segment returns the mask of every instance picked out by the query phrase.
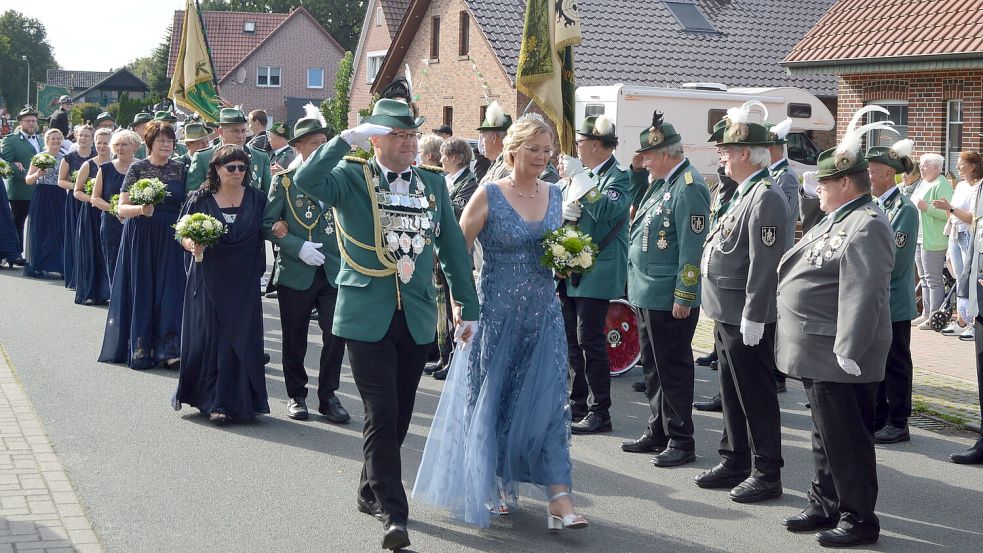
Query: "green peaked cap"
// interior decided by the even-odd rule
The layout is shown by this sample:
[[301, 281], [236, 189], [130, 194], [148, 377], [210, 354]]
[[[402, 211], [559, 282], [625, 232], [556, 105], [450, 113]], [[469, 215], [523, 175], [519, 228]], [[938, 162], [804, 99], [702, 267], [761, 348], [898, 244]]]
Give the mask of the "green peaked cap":
[[301, 118], [295, 125], [293, 131], [293, 136], [288, 143], [293, 146], [300, 140], [307, 136], [318, 133], [323, 134], [330, 139], [334, 133], [334, 129], [329, 125], [325, 125], [315, 118]]
[[184, 137], [183, 142], [191, 142], [207, 138], [212, 133], [204, 124], [196, 122], [188, 123], [184, 126]]
[[237, 107], [232, 107], [230, 108], [222, 108], [220, 112], [218, 123], [220, 124], [244, 124], [247, 122], [243, 111]]
[[[425, 121], [425, 117], [418, 117], [414, 118], [411, 107], [407, 104], [398, 100], [384, 98], [377, 101], [373, 107], [372, 115], [364, 119], [362, 123], [371, 123], [385, 126], [393, 128], [410, 129], [415, 129], [422, 125]], [[295, 137], [297, 134], [297, 130], [295, 126]]]
[[277, 135], [283, 138], [287, 139], [291, 139], [290, 133], [290, 129], [282, 122], [274, 122], [271, 126], [269, 132]]
[[605, 144], [617, 144], [616, 127], [610, 120], [605, 117], [602, 121], [603, 132], [597, 128], [597, 119], [605, 116], [591, 116], [584, 119], [577, 134], [590, 139], [598, 140]]
[[152, 119], [162, 121], [173, 123], [177, 121], [177, 119], [174, 115], [167, 111], [156, 111]]
[[653, 115], [652, 125], [648, 128], [642, 131], [639, 136], [640, 148], [634, 153], [641, 153], [650, 150], [663, 148], [681, 142], [681, 135], [679, 135], [672, 124], [663, 122], [663, 116], [662, 112], [656, 111]]
[[869, 168], [869, 164], [865, 156], [848, 152], [844, 152], [837, 155], [835, 147], [824, 151], [820, 154], [817, 161], [818, 175], [818, 179], [833, 179], [848, 175], [865, 171]]
[[153, 116], [149, 113], [145, 112], [141, 112], [136, 114], [135, 113], [131, 126], [147, 123], [153, 120]]

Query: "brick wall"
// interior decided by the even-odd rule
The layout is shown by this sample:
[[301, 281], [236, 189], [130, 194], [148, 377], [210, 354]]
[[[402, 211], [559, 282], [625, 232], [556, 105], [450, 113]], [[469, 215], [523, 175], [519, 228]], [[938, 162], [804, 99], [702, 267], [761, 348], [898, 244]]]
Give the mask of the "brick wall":
[[353, 126], [357, 124], [358, 110], [367, 107], [371, 101], [371, 95], [369, 91], [372, 85], [366, 81], [368, 68], [367, 53], [372, 52], [387, 51], [391, 45], [391, 32], [384, 17], [378, 18], [379, 0], [373, 0], [370, 4], [371, 15], [367, 28], [362, 30], [366, 34], [362, 49], [359, 53], [360, 57], [356, 73], [354, 74], [350, 92], [350, 101], [349, 124]]
[[[245, 113], [255, 109], [265, 109], [272, 120], [281, 121], [287, 119], [285, 97], [323, 99], [332, 95], [337, 67], [343, 53], [336, 43], [328, 39], [311, 18], [302, 15], [285, 22], [285, 27], [281, 29], [247, 58], [240, 67], [245, 73], [245, 81], [241, 84], [235, 82], [240, 69], [230, 72], [220, 84], [223, 97], [236, 104], [241, 104]], [[257, 87], [257, 69], [262, 66], [281, 67], [281, 87]], [[320, 67], [324, 70], [324, 87], [319, 89], [307, 89], [307, 68]]]
[[909, 124], [908, 135], [915, 143], [914, 158], [924, 153], [936, 153], [945, 155], [947, 99], [963, 99], [963, 150], [981, 150], [981, 132], [983, 128], [983, 71], [979, 70], [842, 75], [839, 79], [839, 89], [837, 119], [837, 136], [842, 136], [851, 116], [862, 106], [878, 100], [900, 100], [908, 102]]

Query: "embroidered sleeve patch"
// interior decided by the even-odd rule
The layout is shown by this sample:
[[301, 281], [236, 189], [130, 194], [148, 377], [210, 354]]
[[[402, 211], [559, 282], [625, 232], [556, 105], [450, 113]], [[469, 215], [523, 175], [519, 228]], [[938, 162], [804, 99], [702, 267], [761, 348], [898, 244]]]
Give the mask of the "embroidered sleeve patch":
[[704, 231], [705, 227], [705, 216], [701, 215], [691, 215], [691, 230], [696, 234], [700, 234]]
[[617, 190], [613, 189], [611, 189], [606, 192], [607, 198], [611, 201], [618, 201], [620, 198], [620, 194]]
[[595, 187], [588, 191], [585, 197], [589, 203], [595, 203], [601, 198], [601, 194], [598, 189]]
[[692, 185], [695, 181], [693, 175], [690, 171], [686, 171], [684, 174], [684, 181], [686, 185]]
[[696, 301], [696, 294], [688, 292], [683, 291], [678, 289], [674, 289], [674, 297], [686, 301]]
[[764, 245], [768, 247], [772, 246], [776, 243], [777, 237], [777, 228], [774, 226], [763, 226], [761, 229], [761, 240]]
[[902, 249], [906, 246], [908, 238], [908, 234], [901, 232], [897, 232], [895, 236], [895, 243], [897, 248]]
[[680, 276], [682, 284], [688, 287], [694, 286], [698, 283], [700, 274], [700, 269], [697, 267], [686, 263], [680, 273]]

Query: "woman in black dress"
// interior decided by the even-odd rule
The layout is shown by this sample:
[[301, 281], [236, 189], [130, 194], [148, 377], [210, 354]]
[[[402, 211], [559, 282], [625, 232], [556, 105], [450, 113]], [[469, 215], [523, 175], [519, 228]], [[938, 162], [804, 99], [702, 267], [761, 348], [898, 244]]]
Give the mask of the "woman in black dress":
[[59, 165], [58, 185], [67, 191], [67, 196], [65, 205], [64, 252], [64, 286], [69, 289], [75, 289], [77, 285], [77, 277], [79, 245], [78, 240], [78, 221], [83, 204], [73, 193], [77, 180], [71, 176], [78, 171], [92, 158], [97, 154], [93, 146], [94, 128], [90, 125], [82, 125], [75, 129], [74, 133], [77, 141], [77, 149], [66, 154]]
[[112, 196], [119, 195], [126, 174], [134, 159], [134, 154], [143, 142], [134, 131], [123, 129], [113, 133], [110, 142], [110, 149], [115, 159], [99, 166], [90, 203], [102, 212], [99, 233], [102, 250], [105, 260], [107, 274], [111, 285], [113, 281], [123, 230], [123, 220], [121, 216], [110, 213]]
[[66, 191], [58, 186], [58, 168], [63, 156], [61, 149], [63, 136], [59, 129], [50, 129], [44, 133], [45, 150], [40, 153], [46, 153], [55, 158], [56, 164], [51, 169], [41, 169], [31, 164], [25, 179], [26, 184], [34, 186], [29, 210], [26, 237], [27, 263], [24, 268], [25, 276], [44, 279], [54, 279], [54, 273], [64, 277], [65, 217]]
[[[196, 407], [215, 424], [252, 419], [255, 414], [269, 413], [263, 358], [263, 325], [261, 299], [255, 285], [265, 270], [265, 250], [261, 230], [266, 198], [262, 191], [249, 185], [250, 158], [240, 146], [226, 145], [216, 149], [208, 166], [208, 176], [204, 187], [191, 193], [181, 214], [206, 213], [226, 224], [227, 233], [213, 246], [207, 248], [188, 239], [182, 240], [182, 245], [189, 253], [185, 258], [188, 275], [184, 301], [180, 372], [174, 406], [178, 410], [183, 403]], [[194, 262], [190, 253], [202, 253], [203, 262]]]
[[78, 214], [76, 247], [74, 252], [75, 270], [75, 303], [85, 305], [102, 305], [108, 301], [110, 293], [109, 281], [99, 236], [101, 211], [91, 203], [92, 197], [86, 192], [85, 187], [88, 180], [97, 178], [100, 164], [111, 162], [110, 142], [113, 132], [103, 128], [95, 132], [93, 140], [96, 154], [79, 168], [74, 190], [74, 198], [80, 202], [82, 206]]

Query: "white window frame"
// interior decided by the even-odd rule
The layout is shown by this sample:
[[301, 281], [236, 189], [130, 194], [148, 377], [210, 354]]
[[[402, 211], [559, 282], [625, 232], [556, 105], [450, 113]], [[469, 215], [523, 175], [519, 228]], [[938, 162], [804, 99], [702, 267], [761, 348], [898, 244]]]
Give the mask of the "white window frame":
[[[945, 173], [957, 174], [956, 167], [958, 160], [958, 154], [964, 150], [963, 141], [965, 130], [965, 103], [963, 99], [951, 99], [946, 101], [947, 111], [946, 117], [945, 166]], [[952, 125], [958, 125], [962, 127], [962, 132], [960, 132], [960, 149], [956, 151], [951, 150], [952, 133]], [[953, 120], [953, 105], [959, 103], [958, 120]], [[952, 158], [953, 153], [957, 153], [956, 159]]]
[[[387, 52], [386, 50], [366, 52], [366, 84], [370, 84], [374, 83], [376, 76], [377, 76]], [[378, 65], [373, 67], [373, 60], [378, 59]], [[375, 71], [373, 74], [373, 68]]]
[[[282, 85], [282, 67], [264, 66], [259, 66], [257, 69], [256, 86], [260, 88], [280, 88]], [[272, 79], [274, 70], [276, 71], [277, 84], [270, 84]], [[262, 76], [266, 76], [266, 84], [261, 84], [260, 79]]]
[[[889, 146], [895, 142], [909, 137], [911, 113], [909, 109], [909, 121], [906, 121], [904, 125], [900, 125], [900, 121], [892, 121], [896, 129], [900, 127], [905, 131], [902, 135], [889, 134], [890, 139], [888, 144], [880, 144], [881, 136], [881, 131], [874, 130], [866, 137], [867, 143], [866, 148], [879, 145], [885, 145]], [[876, 105], [884, 107], [888, 109], [893, 106], [909, 106], [909, 102], [905, 100], [889, 99], [869, 101], [867, 105]], [[878, 113], [875, 119], [871, 117], [875, 114], [867, 114], [867, 123], [880, 120], [888, 119], [888, 117]]]
[[[307, 70], [307, 89], [324, 89], [324, 68], [318, 67], [309, 67]], [[320, 83], [316, 85], [312, 85], [311, 76], [311, 71], [315, 70], [320, 72]]]

